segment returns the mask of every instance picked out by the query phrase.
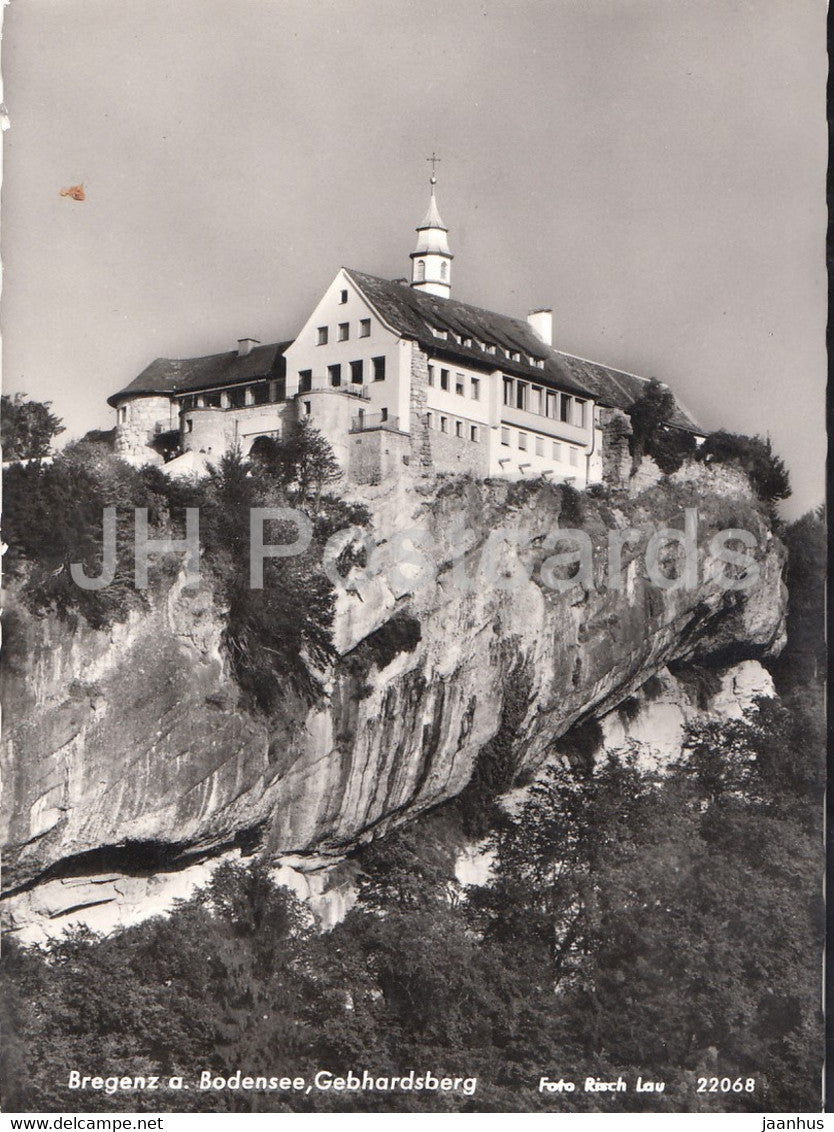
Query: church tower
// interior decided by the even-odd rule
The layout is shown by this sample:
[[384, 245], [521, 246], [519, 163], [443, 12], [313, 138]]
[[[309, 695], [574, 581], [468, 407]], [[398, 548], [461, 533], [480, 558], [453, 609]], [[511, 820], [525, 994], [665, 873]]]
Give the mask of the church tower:
[[453, 257], [449, 249], [447, 233], [448, 229], [444, 226], [438, 210], [435, 195], [436, 178], [433, 173], [430, 180], [431, 194], [428, 210], [424, 219], [417, 229], [418, 239], [415, 251], [411, 254], [412, 264], [411, 287], [445, 298], [450, 297], [451, 287], [451, 261]]

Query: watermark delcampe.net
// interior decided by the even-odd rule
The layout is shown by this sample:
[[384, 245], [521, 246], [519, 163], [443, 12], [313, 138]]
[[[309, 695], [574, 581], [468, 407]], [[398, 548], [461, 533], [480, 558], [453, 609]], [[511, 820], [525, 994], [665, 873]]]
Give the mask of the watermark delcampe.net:
[[[370, 530], [354, 526], [335, 532], [324, 545], [320, 567], [334, 586], [353, 587], [382, 574], [393, 587], [415, 588], [438, 574], [436, 550], [444, 564], [444, 585], [450, 581], [464, 591], [487, 586], [507, 591], [523, 588], [531, 579], [558, 593], [580, 585], [588, 590], [594, 589], [594, 575], [600, 553], [605, 559], [602, 576], [609, 591], [622, 592], [628, 587], [629, 565], [641, 555], [645, 579], [662, 590], [693, 590], [707, 580], [727, 591], [745, 591], [757, 584], [760, 566], [752, 553], [759, 545], [756, 536], [743, 528], [725, 528], [710, 536], [702, 563], [699, 558], [699, 517], [697, 507], [684, 510], [682, 526], [611, 529], [603, 546], [595, 549], [589, 533], [579, 528], [558, 527], [545, 534], [529, 535], [512, 528], [494, 527], [485, 538], [461, 522], [444, 531], [442, 546], [427, 528], [416, 526], [397, 531], [384, 541], [384, 551]], [[290, 507], [252, 507], [249, 515], [249, 582], [251, 589], [264, 589], [264, 565], [268, 560], [298, 557], [309, 551], [314, 535], [313, 523], [306, 513]], [[134, 581], [137, 589], [148, 588], [149, 564], [153, 555], [184, 554], [184, 586], [197, 586], [202, 582], [199, 508], [186, 508], [184, 538], [150, 538], [147, 508], [134, 508]], [[103, 509], [101, 570], [89, 577], [82, 562], [70, 566], [72, 580], [84, 590], [102, 590], [114, 582], [117, 570], [117, 508], [112, 506]], [[361, 556], [354, 553], [347, 575], [338, 567], [346, 550], [361, 547]], [[278, 527], [282, 536], [278, 541], [267, 541], [267, 523]]]

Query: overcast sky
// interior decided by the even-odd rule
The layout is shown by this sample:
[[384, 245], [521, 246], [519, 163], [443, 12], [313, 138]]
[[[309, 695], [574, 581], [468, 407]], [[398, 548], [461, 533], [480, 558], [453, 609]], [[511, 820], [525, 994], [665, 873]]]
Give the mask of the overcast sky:
[[[768, 435], [790, 464], [795, 494], [788, 513], [797, 514], [822, 499], [824, 450], [826, 69], [825, 0], [201, 0], [12, 0], [4, 15], [3, 74], [11, 127], [6, 133], [3, 196], [3, 358], [6, 391], [52, 400], [72, 436], [114, 423], [105, 399], [158, 356], [186, 356], [230, 350], [244, 334], [271, 341], [292, 337], [341, 264], [392, 277], [407, 275], [415, 231], [427, 204], [428, 154], [440, 154], [438, 198], [454, 254], [454, 297], [520, 317], [535, 306], [553, 306], [557, 348], [667, 381], [705, 426]], [[60, 196], [61, 188], [84, 183], [84, 202]]]

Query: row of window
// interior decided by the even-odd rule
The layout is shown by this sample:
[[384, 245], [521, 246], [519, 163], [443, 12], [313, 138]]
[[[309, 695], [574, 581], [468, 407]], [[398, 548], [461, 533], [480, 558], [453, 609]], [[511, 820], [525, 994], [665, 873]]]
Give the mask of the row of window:
[[[470, 377], [470, 395], [473, 401], [481, 401], [481, 379], [477, 377]], [[439, 386], [448, 393], [452, 392], [452, 377], [447, 369], [440, 369]], [[455, 374], [454, 390], [457, 395], [462, 397], [466, 395], [466, 374]], [[429, 365], [429, 385], [433, 386], [437, 384], [438, 377], [435, 367]]]
[[567, 394], [548, 390], [525, 381], [503, 376], [503, 402], [505, 406], [512, 407], [581, 427], [586, 427], [587, 411], [587, 401]]
[[436, 429], [442, 433], [471, 441], [476, 443], [480, 443], [480, 426], [458, 419], [450, 418], [444, 415], [436, 415], [428, 411], [427, 416], [427, 423], [429, 428]]
[[[337, 388], [343, 385], [361, 385], [366, 381], [365, 370], [365, 362], [362, 358], [348, 363], [345, 367], [340, 363], [331, 364], [327, 366], [328, 383], [332, 388]], [[385, 380], [386, 374], [386, 359], [384, 355], [370, 358], [371, 374], [371, 379], [376, 382]], [[299, 392], [308, 392], [312, 387], [313, 370], [307, 369], [299, 371]]]
[[[452, 391], [452, 381], [449, 370], [445, 368], [439, 368], [439, 389], [446, 391]], [[466, 375], [457, 371], [454, 376], [454, 392], [461, 396], [465, 396]], [[479, 378], [469, 377], [469, 393], [472, 399], [480, 401], [481, 391], [481, 382]], [[428, 365], [428, 383], [429, 387], [435, 387], [437, 380], [436, 368], [432, 365]]]
[[544, 359], [525, 354], [518, 350], [509, 349], [469, 336], [458, 334], [450, 330], [431, 327], [432, 333], [435, 337], [441, 340], [454, 342], [466, 348], [475, 348], [498, 357], [504, 357], [512, 361], [524, 363], [538, 368], [544, 369]]
[[[351, 334], [351, 326], [350, 322], [342, 322], [337, 324], [336, 329], [336, 341], [341, 342], [350, 340]], [[316, 335], [316, 344], [320, 346], [328, 344], [330, 327], [325, 325], [317, 328]], [[361, 338], [369, 337], [371, 332], [371, 318], [359, 319], [358, 337]]]
[[[534, 451], [536, 456], [547, 457], [558, 462], [564, 462], [563, 447], [567, 450], [568, 463], [573, 466], [579, 466], [579, 449], [556, 441], [550, 441], [540, 436], [534, 436], [519, 430], [516, 437], [517, 448], [522, 451]], [[501, 444], [505, 447], [512, 447], [513, 430], [502, 426], [501, 431]], [[529, 446], [531, 440], [534, 447]]]
[[188, 411], [193, 409], [208, 408], [232, 409], [281, 402], [286, 399], [284, 380], [278, 380], [220, 390], [216, 390], [184, 397], [180, 401], [181, 410]]

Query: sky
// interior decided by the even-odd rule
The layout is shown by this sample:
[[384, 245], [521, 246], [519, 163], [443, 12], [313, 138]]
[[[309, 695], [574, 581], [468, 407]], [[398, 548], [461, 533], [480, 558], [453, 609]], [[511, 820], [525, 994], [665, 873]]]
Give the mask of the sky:
[[[520, 318], [535, 307], [552, 306], [556, 348], [668, 382], [704, 426], [767, 436], [789, 465], [795, 491], [785, 514], [800, 514], [823, 498], [825, 345], [826, 7], [822, 0], [214, 0], [11, 0], [4, 13], [2, 71], [10, 128], [5, 132], [2, 196], [2, 322], [4, 391], [51, 401], [71, 437], [115, 423], [105, 400], [158, 356], [184, 357], [230, 350], [243, 335], [269, 342], [292, 338], [342, 264], [391, 278], [409, 274], [415, 231], [428, 203], [429, 155], [438, 153], [438, 200], [454, 254], [454, 297]], [[77, 202], [59, 190], [82, 183], [86, 200]]]

